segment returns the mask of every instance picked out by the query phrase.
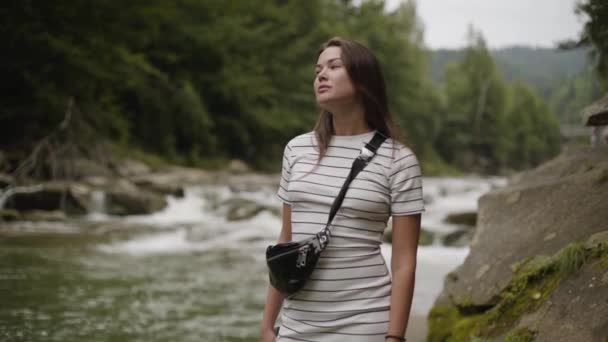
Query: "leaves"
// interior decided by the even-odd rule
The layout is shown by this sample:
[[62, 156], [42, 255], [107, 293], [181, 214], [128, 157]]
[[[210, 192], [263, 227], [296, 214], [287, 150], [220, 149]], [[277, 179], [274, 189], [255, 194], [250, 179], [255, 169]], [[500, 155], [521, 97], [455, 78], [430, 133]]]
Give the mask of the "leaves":
[[[510, 108], [508, 92], [481, 37], [472, 35], [471, 47], [465, 51], [463, 61], [447, 68], [444, 88], [434, 87], [428, 76], [429, 53], [423, 45], [423, 30], [413, 1], [403, 2], [395, 11], [386, 12], [383, 0], [352, 1], [332, 0], [263, 0], [259, 1], [221, 0], [134, 1], [98, 0], [91, 2], [23, 0], [9, 0], [0, 11], [0, 18], [4, 23], [7, 49], [0, 67], [10, 91], [1, 94], [4, 106], [0, 112], [0, 146], [26, 146], [56, 126], [63, 116], [67, 99], [74, 97], [86, 120], [97, 128], [90, 139], [108, 139], [167, 156], [176, 161], [196, 162], [205, 159], [225, 160], [237, 157], [257, 167], [276, 170], [272, 160], [279, 161], [284, 144], [295, 135], [311, 130], [317, 116], [312, 87], [316, 55], [320, 44], [333, 36], [339, 35], [362, 42], [374, 52], [383, 67], [392, 111], [406, 138], [423, 162], [431, 160], [439, 165], [445, 160], [461, 167], [494, 171], [512, 162], [515, 145], [504, 137], [537, 134], [542, 125], [551, 125], [548, 112], [523, 90], [514, 91], [513, 97], [526, 99]], [[521, 166], [536, 162], [548, 154], [545, 137], [539, 141], [522, 139], [531, 145]], [[519, 120], [535, 127], [508, 134], [510, 125]], [[522, 108], [534, 108], [535, 121], [520, 115]]]

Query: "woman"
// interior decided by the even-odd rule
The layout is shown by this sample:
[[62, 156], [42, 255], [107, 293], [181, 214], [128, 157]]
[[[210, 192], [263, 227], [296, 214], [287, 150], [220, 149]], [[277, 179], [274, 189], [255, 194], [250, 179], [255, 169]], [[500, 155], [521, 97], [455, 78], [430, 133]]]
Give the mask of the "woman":
[[[331, 342], [336, 341], [403, 341], [410, 312], [414, 285], [417, 248], [421, 214], [424, 210], [420, 169], [416, 157], [409, 148], [396, 141], [396, 131], [388, 107], [384, 79], [378, 61], [367, 48], [353, 41], [340, 38], [332, 38], [321, 48], [315, 69], [314, 90], [321, 113], [313, 132], [297, 136], [287, 144], [284, 154], [282, 175], [278, 196], [283, 202], [282, 228], [278, 242], [304, 239], [320, 231], [325, 225], [330, 208], [363, 144], [371, 139], [376, 131], [389, 137], [381, 146], [372, 161], [352, 182], [341, 207], [331, 224], [332, 237], [304, 288], [288, 298], [269, 285], [261, 327], [262, 342], [311, 341]], [[393, 234], [391, 267], [392, 280], [380, 251], [383, 232], [391, 215], [393, 224]], [[282, 305], [280, 329], [276, 337], [273, 327]]]

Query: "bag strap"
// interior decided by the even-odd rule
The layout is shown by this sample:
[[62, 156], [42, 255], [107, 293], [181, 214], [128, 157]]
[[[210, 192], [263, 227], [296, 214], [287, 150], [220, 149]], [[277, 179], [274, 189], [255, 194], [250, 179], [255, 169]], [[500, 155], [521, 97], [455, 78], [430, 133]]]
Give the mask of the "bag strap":
[[329, 227], [331, 223], [342, 203], [349, 186], [352, 181], [365, 166], [372, 160], [380, 146], [388, 138], [377, 131], [371, 140], [363, 146], [359, 155], [353, 162], [351, 169], [340, 191], [333, 203], [331, 208], [326, 226], [322, 231], [322, 233], [329, 232]]

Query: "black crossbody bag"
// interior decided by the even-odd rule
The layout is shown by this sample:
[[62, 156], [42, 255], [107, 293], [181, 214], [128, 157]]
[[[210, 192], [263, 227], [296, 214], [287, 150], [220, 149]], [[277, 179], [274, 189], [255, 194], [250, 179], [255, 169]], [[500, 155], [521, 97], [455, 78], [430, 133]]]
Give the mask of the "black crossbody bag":
[[342, 203], [350, 183], [365, 166], [372, 160], [381, 144], [388, 138], [377, 131], [370, 142], [365, 144], [360, 154], [354, 161], [350, 171], [338, 195], [333, 202], [325, 228], [310, 238], [268, 246], [266, 253], [266, 259], [269, 272], [270, 284], [281, 292], [290, 295], [296, 292], [302, 288], [313, 271], [321, 253], [327, 246], [331, 235], [329, 227], [334, 217]]

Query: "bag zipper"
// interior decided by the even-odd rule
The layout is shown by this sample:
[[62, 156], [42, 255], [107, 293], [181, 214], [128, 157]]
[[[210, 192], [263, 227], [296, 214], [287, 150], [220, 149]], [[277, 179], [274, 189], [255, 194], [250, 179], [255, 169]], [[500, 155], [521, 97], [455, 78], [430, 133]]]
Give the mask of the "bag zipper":
[[299, 253], [300, 255], [297, 260], [296, 265], [300, 260], [300, 256], [301, 258], [302, 251], [306, 250], [306, 252], [309, 248], [309, 245], [306, 245], [301, 247], [297, 250], [294, 250], [278, 254], [270, 258], [268, 258], [268, 261], [271, 261], [282, 256], [290, 254]]

